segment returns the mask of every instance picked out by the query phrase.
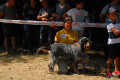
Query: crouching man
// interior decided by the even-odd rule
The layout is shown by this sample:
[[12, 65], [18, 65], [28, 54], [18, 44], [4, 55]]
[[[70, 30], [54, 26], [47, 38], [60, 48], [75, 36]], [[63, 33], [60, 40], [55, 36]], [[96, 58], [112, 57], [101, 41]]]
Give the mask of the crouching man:
[[[55, 39], [55, 43], [62, 43], [71, 45], [77, 42], [78, 40], [78, 36], [76, 32], [75, 32], [71, 29], [72, 25], [72, 17], [66, 17], [64, 21], [64, 28], [56, 33]], [[62, 73], [67, 73], [68, 72], [68, 68], [67, 61], [61, 58], [60, 60], [59, 58], [57, 65], [58, 63], [59, 72]]]

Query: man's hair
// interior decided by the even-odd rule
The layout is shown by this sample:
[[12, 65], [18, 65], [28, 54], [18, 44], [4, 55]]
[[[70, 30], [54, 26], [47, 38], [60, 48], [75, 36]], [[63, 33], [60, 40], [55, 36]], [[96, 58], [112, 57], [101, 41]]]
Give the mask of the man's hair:
[[66, 16], [68, 17], [64, 18], [64, 23], [69, 20], [71, 20], [73, 23], [73, 20], [71, 16]]
[[66, 0], [61, 0], [65, 3], [68, 1]]
[[83, 0], [76, 0], [76, 5], [81, 3], [85, 1]]

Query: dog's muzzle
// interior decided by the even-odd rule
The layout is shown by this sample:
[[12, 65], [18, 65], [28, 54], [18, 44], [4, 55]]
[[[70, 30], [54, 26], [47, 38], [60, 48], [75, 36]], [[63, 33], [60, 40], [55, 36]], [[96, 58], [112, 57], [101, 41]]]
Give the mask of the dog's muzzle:
[[85, 50], [90, 50], [91, 44], [91, 42], [87, 42], [87, 44], [86, 42], [84, 46]]

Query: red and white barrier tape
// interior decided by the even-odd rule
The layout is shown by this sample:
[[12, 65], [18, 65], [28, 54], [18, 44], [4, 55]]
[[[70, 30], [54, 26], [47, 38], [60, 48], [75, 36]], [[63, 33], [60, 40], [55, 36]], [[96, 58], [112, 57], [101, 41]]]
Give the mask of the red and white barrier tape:
[[[54, 21], [56, 22], [52, 21], [37, 21], [23, 20], [12, 20], [4, 19], [0, 19], [0, 22], [5, 23], [9, 23], [20, 24], [24, 24], [37, 25], [48, 25], [59, 26], [63, 26], [63, 22], [58, 22]], [[96, 23], [83, 23], [77, 22], [73, 22], [72, 27], [73, 25], [75, 29], [79, 29], [81, 27], [87, 27], [100, 28], [106, 28], [106, 25], [108, 24]]]

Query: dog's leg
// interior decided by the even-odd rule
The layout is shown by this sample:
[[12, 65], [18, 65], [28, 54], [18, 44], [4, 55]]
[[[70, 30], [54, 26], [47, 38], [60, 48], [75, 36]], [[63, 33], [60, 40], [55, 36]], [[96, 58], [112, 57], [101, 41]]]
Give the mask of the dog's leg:
[[53, 74], [55, 73], [53, 73], [54, 71], [54, 67], [56, 63], [58, 58], [54, 56], [52, 55], [54, 54], [50, 54], [50, 62], [48, 66], [49, 67], [49, 71]]
[[80, 74], [78, 68], [78, 61], [75, 61], [74, 63], [74, 67], [75, 73]]

